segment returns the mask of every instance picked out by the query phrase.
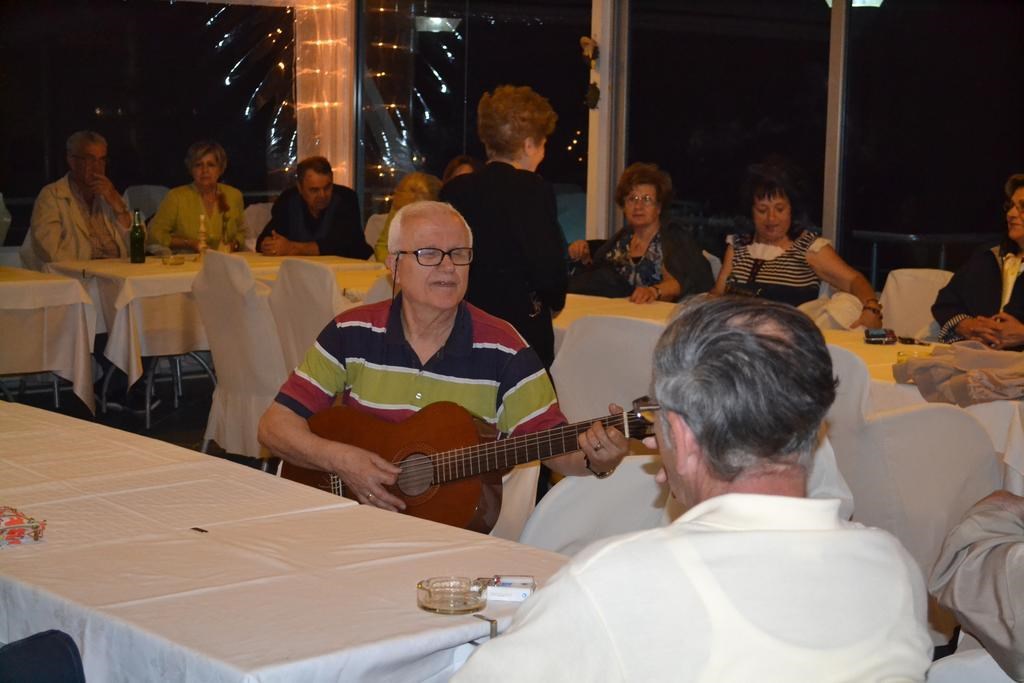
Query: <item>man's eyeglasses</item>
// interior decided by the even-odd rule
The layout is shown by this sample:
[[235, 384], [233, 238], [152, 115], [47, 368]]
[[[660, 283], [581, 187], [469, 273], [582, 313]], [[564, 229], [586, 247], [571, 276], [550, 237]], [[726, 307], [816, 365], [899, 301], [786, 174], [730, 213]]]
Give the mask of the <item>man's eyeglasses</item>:
[[627, 197], [625, 201], [627, 203], [636, 204], [651, 205], [657, 203], [657, 197], [650, 195], [641, 195], [635, 194]]
[[101, 165], [105, 165], [107, 162], [107, 156], [99, 157], [83, 154], [72, 154], [71, 157], [86, 164]]
[[468, 247], [461, 247], [446, 251], [436, 248], [422, 248], [411, 251], [396, 251], [395, 253], [400, 255], [405, 254], [414, 254], [418, 265], [430, 267], [437, 266], [441, 264], [445, 256], [448, 256], [453, 264], [457, 266], [468, 265], [473, 261], [473, 249]]
[[1024, 202], [1020, 202], [1016, 203], [1012, 201], [1008, 200], [1003, 203], [1004, 212], [1009, 212], [1012, 208], [1016, 208], [1020, 215], [1024, 216]]

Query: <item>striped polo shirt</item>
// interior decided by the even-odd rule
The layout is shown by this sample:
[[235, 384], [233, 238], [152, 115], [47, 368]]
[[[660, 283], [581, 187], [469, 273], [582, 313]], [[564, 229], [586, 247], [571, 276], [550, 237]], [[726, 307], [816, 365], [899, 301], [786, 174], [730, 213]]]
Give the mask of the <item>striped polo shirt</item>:
[[275, 400], [304, 418], [330, 407], [338, 395], [343, 403], [392, 422], [402, 421], [427, 405], [440, 401], [452, 401], [505, 434], [518, 435], [556, 426], [567, 422], [559, 409], [553, 386], [538, 357], [511, 325], [463, 301], [459, 306], [452, 331], [445, 345], [423, 365], [403, 334], [400, 294], [395, 300], [345, 310], [324, 328], [302, 362], [282, 387]]
[[818, 297], [821, 281], [807, 262], [807, 251], [819, 237], [805, 230], [789, 248], [771, 260], [756, 259], [750, 252], [752, 235], [736, 236], [732, 242], [733, 249], [732, 266], [728, 281], [745, 287], [758, 296], [796, 306]]

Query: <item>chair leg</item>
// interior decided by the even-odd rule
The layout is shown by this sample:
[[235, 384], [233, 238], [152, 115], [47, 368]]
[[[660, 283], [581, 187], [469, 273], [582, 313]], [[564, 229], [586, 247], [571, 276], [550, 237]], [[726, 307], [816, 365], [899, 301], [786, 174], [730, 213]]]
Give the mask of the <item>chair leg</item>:
[[104, 378], [102, 388], [102, 393], [100, 405], [100, 410], [102, 414], [107, 414], [107, 397], [109, 386], [115, 370], [114, 366], [111, 365], [108, 369]]
[[200, 448], [200, 452], [204, 453], [208, 453], [209, 444], [210, 444], [212, 440], [204, 437]]
[[215, 389], [217, 385], [217, 380], [213, 370], [198, 353], [190, 352], [188, 355], [192, 357], [196, 362], [200, 364], [209, 377]]
[[176, 355], [173, 359], [174, 392], [173, 393], [173, 406], [176, 410], [179, 406], [179, 401], [183, 394], [182, 383], [181, 357]]
[[153, 388], [154, 381], [159, 363], [160, 357], [153, 361], [150, 373], [146, 379], [145, 396], [145, 428], [148, 432], [151, 427], [151, 420]]
[[56, 374], [50, 373], [51, 377], [54, 400], [55, 409], [60, 409], [60, 398], [59, 379]]

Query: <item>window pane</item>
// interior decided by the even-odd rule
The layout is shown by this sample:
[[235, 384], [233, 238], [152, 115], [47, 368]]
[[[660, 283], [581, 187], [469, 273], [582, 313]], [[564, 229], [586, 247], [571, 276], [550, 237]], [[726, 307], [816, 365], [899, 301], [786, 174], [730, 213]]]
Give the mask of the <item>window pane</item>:
[[108, 173], [118, 189], [135, 184], [179, 185], [191, 181], [183, 162], [188, 145], [205, 138], [215, 139], [226, 148], [230, 162], [223, 181], [247, 192], [263, 192], [289, 161], [295, 129], [291, 107], [293, 30], [291, 10], [266, 7], [231, 6], [186, 2], [124, 2], [120, 0], [4, 0], [0, 6], [0, 142], [0, 189], [15, 219], [7, 242], [23, 238], [32, 202], [42, 186], [66, 173], [65, 140], [75, 130], [92, 129], [107, 137], [109, 147]]
[[[476, 106], [482, 94], [504, 84], [527, 85], [549, 99], [559, 118], [555, 132], [548, 141], [545, 159], [537, 171], [560, 189], [560, 197], [573, 188], [578, 195], [580, 208], [586, 183], [586, 139], [588, 112], [584, 100], [590, 73], [580, 54], [579, 37], [589, 35], [591, 8], [589, 0], [502, 2], [384, 2], [369, 0], [366, 13], [366, 77], [362, 96], [366, 208], [382, 212], [397, 179], [414, 169], [440, 176], [449, 160], [464, 152], [483, 160], [486, 154], [476, 135]], [[578, 225], [563, 225], [564, 230], [583, 233], [581, 207]]]
[[791, 0], [783, 2], [688, 0], [631, 0], [631, 18], [627, 163], [643, 161], [656, 163], [672, 175], [678, 201], [676, 211], [692, 215], [688, 221], [702, 228], [698, 233], [705, 249], [722, 254], [724, 233], [735, 231], [734, 217], [749, 218], [750, 207], [740, 205], [739, 188], [746, 166], [774, 153], [788, 158], [802, 169], [807, 178], [810, 220], [820, 226], [827, 98], [829, 10], [823, 0]]
[[[843, 220], [846, 231], [871, 230], [904, 233], [986, 233], [1006, 231], [1002, 213], [1003, 185], [1009, 173], [1024, 171], [1024, 145], [1021, 123], [1024, 118], [1021, 66], [1024, 61], [1024, 3], [1011, 0], [900, 2], [887, 0], [879, 10], [853, 10], [849, 44]], [[883, 267], [937, 266], [937, 247], [912, 249], [889, 244], [880, 250]], [[950, 248], [950, 265], [955, 266], [977, 247], [971, 245]], [[851, 246], [864, 253], [868, 244], [852, 240]]]

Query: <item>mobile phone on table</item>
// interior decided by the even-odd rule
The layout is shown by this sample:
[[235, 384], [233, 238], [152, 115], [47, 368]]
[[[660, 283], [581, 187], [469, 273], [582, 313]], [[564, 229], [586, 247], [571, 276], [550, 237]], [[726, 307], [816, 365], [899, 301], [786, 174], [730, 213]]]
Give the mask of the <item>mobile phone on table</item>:
[[869, 328], [864, 330], [864, 342], [870, 344], [893, 344], [897, 343], [897, 337], [893, 329], [886, 328]]

